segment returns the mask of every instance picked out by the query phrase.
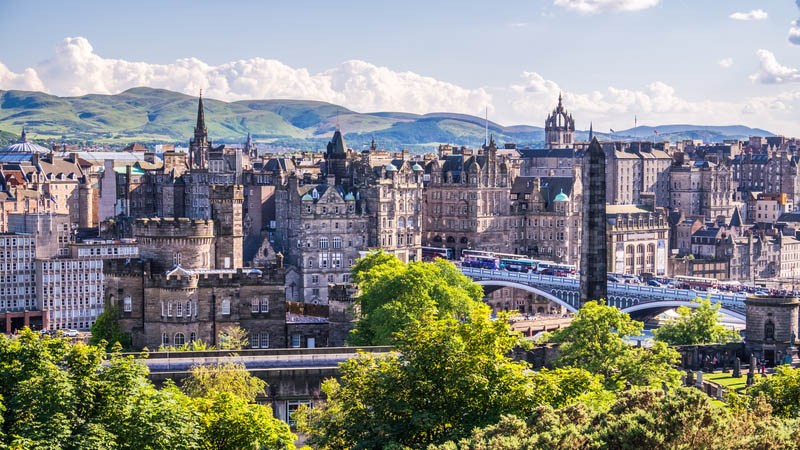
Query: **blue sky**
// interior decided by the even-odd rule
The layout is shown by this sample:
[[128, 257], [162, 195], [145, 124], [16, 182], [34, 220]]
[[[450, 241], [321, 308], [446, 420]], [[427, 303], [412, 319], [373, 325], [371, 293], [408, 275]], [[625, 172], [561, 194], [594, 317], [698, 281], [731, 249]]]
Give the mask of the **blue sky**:
[[201, 86], [209, 96], [227, 100], [285, 97], [331, 101], [359, 111], [396, 110], [422, 113], [445, 110], [477, 114], [489, 106], [491, 118], [503, 124], [541, 124], [560, 91], [564, 92], [566, 105], [574, 114], [579, 128], [587, 128], [590, 120], [599, 128], [628, 128], [637, 114], [640, 124], [680, 123], [727, 124], [739, 123], [800, 136], [800, 46], [789, 41], [790, 30], [800, 31], [792, 22], [800, 18], [800, 6], [793, 0], [539, 0], [490, 2], [438, 1], [265, 2], [261, 1], [213, 2], [209, 1], [53, 2], [0, 0], [0, 89], [38, 89], [55, 94], [114, 93], [141, 83], [194, 94]]

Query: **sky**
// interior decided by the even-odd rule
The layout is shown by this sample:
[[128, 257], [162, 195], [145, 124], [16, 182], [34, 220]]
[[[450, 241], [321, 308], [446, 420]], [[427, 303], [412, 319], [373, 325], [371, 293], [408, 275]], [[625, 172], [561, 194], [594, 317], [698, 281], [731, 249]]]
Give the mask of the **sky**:
[[339, 104], [356, 111], [455, 112], [483, 116], [488, 108], [489, 119], [504, 125], [524, 124], [541, 126], [561, 94], [579, 129], [626, 129], [638, 124], [748, 125], [787, 135], [800, 136], [800, 0], [632, 0], [360, 1], [137, 1], [133, 2], [0, 0], [0, 88], [44, 91], [55, 95], [114, 94], [136, 86], [159, 87], [194, 95], [202, 88], [205, 96], [227, 101], [274, 98], [312, 99]]

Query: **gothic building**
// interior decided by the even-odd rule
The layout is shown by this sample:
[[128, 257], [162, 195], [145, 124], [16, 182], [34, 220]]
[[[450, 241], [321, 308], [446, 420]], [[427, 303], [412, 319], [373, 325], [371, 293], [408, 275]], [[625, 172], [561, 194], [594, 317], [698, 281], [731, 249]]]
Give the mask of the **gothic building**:
[[575, 129], [574, 120], [570, 114], [563, 107], [561, 94], [559, 94], [559, 101], [557, 106], [547, 118], [545, 125], [545, 146], [548, 148], [565, 148], [572, 147], [574, 143], [574, 133]]

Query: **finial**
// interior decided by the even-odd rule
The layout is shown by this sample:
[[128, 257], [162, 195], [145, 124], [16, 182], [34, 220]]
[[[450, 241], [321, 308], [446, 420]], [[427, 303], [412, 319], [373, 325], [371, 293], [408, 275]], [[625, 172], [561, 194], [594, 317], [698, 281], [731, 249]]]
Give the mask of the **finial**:
[[26, 142], [26, 132], [24, 127], [23, 126], [22, 130], [20, 142]]
[[202, 96], [202, 88], [200, 88], [200, 93], [199, 94], [201, 98]]
[[559, 99], [558, 108], [561, 109], [562, 107], [562, 94], [560, 91], [559, 95]]

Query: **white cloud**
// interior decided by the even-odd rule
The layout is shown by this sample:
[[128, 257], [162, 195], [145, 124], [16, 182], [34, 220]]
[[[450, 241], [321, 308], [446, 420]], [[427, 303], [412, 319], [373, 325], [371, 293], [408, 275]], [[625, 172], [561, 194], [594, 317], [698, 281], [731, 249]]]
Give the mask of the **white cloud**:
[[800, 45], [800, 19], [799, 19], [792, 22], [792, 25], [789, 30], [788, 40], [793, 44]]
[[765, 84], [779, 84], [791, 82], [796, 82], [800, 81], [800, 70], [781, 65], [777, 60], [774, 54], [767, 50], [761, 49], [756, 52], [760, 61], [760, 67], [758, 73], [751, 75], [750, 78], [753, 81]]
[[525, 22], [514, 22], [507, 24], [508, 27], [513, 28], [523, 28], [528, 27], [529, 23]]
[[610, 11], [635, 11], [650, 8], [656, 6], [660, 0], [554, 0], [554, 5], [577, 11], [581, 13], [591, 14]]
[[[501, 123], [543, 125], [545, 118], [556, 104], [559, 93], [563, 92], [565, 105], [573, 115], [581, 128], [588, 128], [588, 121], [594, 121], [596, 131], [607, 127], [622, 129], [633, 125], [633, 116], [638, 115], [640, 124], [689, 123], [709, 125], [742, 124], [761, 127], [772, 131], [800, 135], [796, 118], [800, 112], [800, 89], [768, 97], [739, 98], [728, 101], [693, 100], [682, 97], [672, 86], [660, 81], [655, 81], [638, 88], [609, 87], [583, 92], [572, 91], [534, 71], [523, 72], [518, 81], [507, 86], [469, 88], [415, 73], [398, 71], [357, 60], [350, 60], [318, 73], [310, 73], [307, 69], [292, 67], [274, 59], [252, 58], [212, 66], [196, 58], [181, 59], [169, 64], [154, 64], [106, 58], [96, 54], [85, 38], [68, 38], [58, 45], [53, 57], [19, 73], [12, 72], [0, 63], [0, 89], [22, 89], [43, 91], [58, 95], [111, 94], [136, 86], [162, 88], [194, 95], [202, 88], [208, 97], [228, 101], [248, 99], [283, 98], [326, 101], [362, 112], [379, 111], [400, 111], [422, 113], [445, 111], [481, 115], [485, 107], [489, 107], [491, 119]], [[764, 83], [781, 83], [800, 80], [800, 71], [780, 65], [772, 53], [760, 49], [761, 69], [752, 79]]]
[[733, 65], [734, 61], [733, 58], [727, 57], [729, 58], [725, 58], [718, 61], [718, 65], [722, 67], [723, 68], [729, 68]]
[[[214, 66], [195, 58], [180, 59], [170, 64], [154, 64], [105, 58], [96, 54], [87, 39], [81, 37], [65, 38], [56, 48], [54, 57], [26, 70], [23, 74], [3, 73], [4, 65], [0, 70], [0, 88], [20, 88], [21, 79], [26, 79], [28, 88], [42, 90], [58, 95], [82, 95], [88, 93], [114, 94], [136, 86], [157, 87], [194, 95], [202, 88], [209, 97], [227, 101], [270, 98], [288, 98], [326, 101], [361, 111], [400, 110], [411, 112], [450, 111], [476, 114], [491, 103], [491, 97], [484, 88], [469, 89], [411, 72], [400, 72], [356, 60], [346, 61], [333, 68], [313, 75], [307, 69], [291, 67], [277, 60], [254, 58], [230, 62]], [[39, 85], [31, 84], [40, 79]]]
[[768, 18], [768, 13], [760, 9], [756, 9], [748, 12], [738, 12], [734, 13], [729, 16], [730, 19], [745, 21], [758, 20], [764, 20]]

